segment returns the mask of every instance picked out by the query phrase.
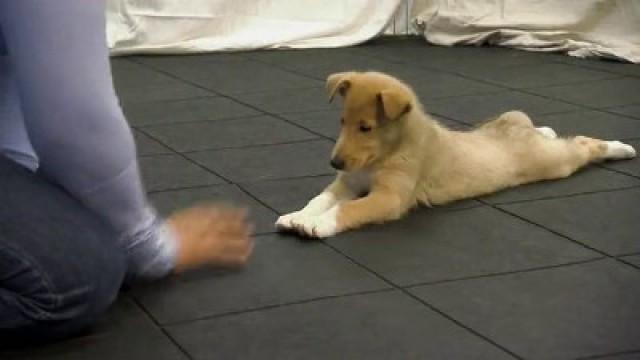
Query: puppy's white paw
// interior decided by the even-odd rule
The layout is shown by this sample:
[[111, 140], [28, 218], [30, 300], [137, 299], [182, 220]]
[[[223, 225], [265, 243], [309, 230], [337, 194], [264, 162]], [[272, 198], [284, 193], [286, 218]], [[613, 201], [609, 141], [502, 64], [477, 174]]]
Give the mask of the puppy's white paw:
[[536, 130], [544, 136], [551, 139], [556, 138], [557, 138], [557, 134], [552, 128], [548, 127], [537, 127]]
[[605, 155], [606, 159], [628, 159], [636, 157], [636, 151], [631, 145], [625, 144], [619, 141], [606, 141], [607, 149]]
[[294, 225], [300, 234], [306, 236], [316, 238], [326, 238], [334, 235], [338, 233], [337, 224], [337, 218], [336, 220], [338, 206], [336, 206], [320, 215], [294, 219], [300, 222]]
[[295, 226], [294, 226], [296, 219], [302, 216], [301, 211], [297, 211], [284, 215], [280, 216], [275, 223], [276, 229], [283, 231], [293, 230]]

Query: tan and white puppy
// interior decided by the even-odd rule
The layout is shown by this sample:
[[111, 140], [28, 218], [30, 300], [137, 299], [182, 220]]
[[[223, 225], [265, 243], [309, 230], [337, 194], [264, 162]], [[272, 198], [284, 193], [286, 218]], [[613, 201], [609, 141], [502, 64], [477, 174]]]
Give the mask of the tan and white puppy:
[[419, 204], [430, 206], [478, 196], [526, 183], [567, 177], [588, 163], [612, 159], [624, 159], [636, 157], [636, 153], [632, 146], [616, 141], [605, 141], [582, 136], [558, 138], [553, 130], [547, 127], [536, 128], [527, 115], [519, 111], [507, 112], [470, 131], [453, 131], [446, 128], [426, 114], [413, 91], [401, 81], [385, 74], [374, 72], [347, 72], [330, 75], [326, 81], [331, 100], [337, 93], [344, 97], [344, 106], [341, 119], [342, 128], [332, 154], [331, 165], [339, 171], [335, 181], [301, 210], [280, 217], [275, 224], [282, 231], [294, 231], [309, 237], [323, 238], [370, 223], [380, 223], [400, 218], [410, 209]]

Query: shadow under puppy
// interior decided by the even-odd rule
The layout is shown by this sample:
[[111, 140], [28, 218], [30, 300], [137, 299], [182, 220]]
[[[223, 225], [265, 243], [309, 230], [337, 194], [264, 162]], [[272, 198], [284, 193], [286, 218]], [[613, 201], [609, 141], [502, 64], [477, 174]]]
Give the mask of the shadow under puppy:
[[413, 91], [401, 81], [383, 73], [373, 72], [346, 72], [330, 75], [326, 81], [331, 100], [337, 93], [344, 97], [341, 131], [332, 154], [331, 165], [339, 171], [333, 183], [301, 210], [280, 217], [275, 224], [280, 231], [293, 231], [305, 236], [323, 238], [370, 223], [379, 223], [400, 218], [410, 209], [419, 204], [431, 206], [487, 194], [518, 185], [537, 181], [564, 178], [590, 163], [604, 160], [634, 158], [636, 153], [632, 146], [616, 141], [605, 141], [582, 136], [558, 138], [553, 130], [547, 127], [536, 128], [525, 113], [518, 111], [507, 112], [470, 131], [453, 131], [446, 128], [426, 114]]

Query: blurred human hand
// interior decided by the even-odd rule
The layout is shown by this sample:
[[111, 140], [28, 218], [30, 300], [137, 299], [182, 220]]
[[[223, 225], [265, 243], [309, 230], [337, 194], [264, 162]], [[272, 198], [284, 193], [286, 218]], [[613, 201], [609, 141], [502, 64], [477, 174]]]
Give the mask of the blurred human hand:
[[253, 242], [250, 237], [252, 228], [246, 221], [247, 210], [225, 207], [201, 205], [178, 211], [170, 216], [166, 221], [178, 239], [178, 253], [174, 271], [178, 273], [190, 269], [206, 265], [223, 266], [240, 266], [246, 263], [252, 252]]

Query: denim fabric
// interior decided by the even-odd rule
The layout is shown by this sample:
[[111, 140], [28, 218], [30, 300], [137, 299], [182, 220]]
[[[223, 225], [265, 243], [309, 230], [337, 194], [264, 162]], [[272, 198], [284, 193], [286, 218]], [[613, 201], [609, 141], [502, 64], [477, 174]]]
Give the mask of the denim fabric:
[[53, 340], [71, 335], [92, 324], [109, 306], [115, 299], [121, 286], [126, 270], [126, 253], [118, 242], [117, 234], [95, 214], [60, 188], [43, 178], [0, 156], [0, 344], [27, 338], [35, 340]]

